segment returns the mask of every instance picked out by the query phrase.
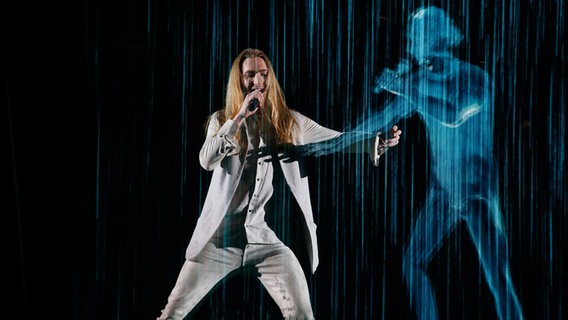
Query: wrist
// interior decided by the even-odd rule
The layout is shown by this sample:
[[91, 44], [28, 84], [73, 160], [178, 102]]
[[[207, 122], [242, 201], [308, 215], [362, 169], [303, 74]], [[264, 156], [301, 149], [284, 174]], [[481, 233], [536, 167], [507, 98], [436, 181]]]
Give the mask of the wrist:
[[238, 114], [232, 119], [240, 126], [245, 119], [246, 118], [245, 116], [241, 114]]

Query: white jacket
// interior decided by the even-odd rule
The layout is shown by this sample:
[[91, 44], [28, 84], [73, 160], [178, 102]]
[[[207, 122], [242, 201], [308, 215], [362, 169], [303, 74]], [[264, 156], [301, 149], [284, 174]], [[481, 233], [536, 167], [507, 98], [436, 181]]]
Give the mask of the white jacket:
[[[235, 142], [234, 138], [239, 126], [234, 120], [227, 120], [221, 127], [218, 120], [214, 115], [209, 124], [205, 141], [200, 152], [200, 165], [207, 170], [213, 170], [212, 178], [202, 211], [186, 251], [186, 259], [193, 261], [210, 240], [222, 221], [239, 183], [244, 167], [244, 158]], [[360, 143], [377, 137], [377, 133], [360, 133], [354, 136], [323, 127], [314, 121], [296, 111], [291, 111], [298, 125], [298, 131], [294, 132], [293, 145], [298, 146], [315, 144], [341, 137], [350, 137], [345, 141], [324, 146], [325, 151], [311, 152], [311, 154], [321, 155], [339, 151], [347, 152], [368, 151], [365, 147], [360, 148]], [[293, 161], [280, 160], [282, 171], [289, 187], [303, 213], [307, 228], [309, 242], [307, 246], [312, 273], [316, 270], [319, 261], [316, 231], [310, 198], [308, 178], [303, 172], [301, 157]], [[345, 146], [353, 146], [358, 143], [358, 147], [345, 151]]]

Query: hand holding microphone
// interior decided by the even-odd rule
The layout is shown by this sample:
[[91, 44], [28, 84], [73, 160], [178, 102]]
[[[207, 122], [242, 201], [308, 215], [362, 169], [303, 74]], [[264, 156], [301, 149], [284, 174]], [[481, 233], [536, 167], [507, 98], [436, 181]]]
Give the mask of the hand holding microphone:
[[263, 101], [264, 97], [264, 93], [259, 89], [255, 89], [255, 90], [249, 93], [247, 97], [250, 97], [249, 103], [247, 106], [248, 112], [255, 112], [255, 111], [260, 105], [260, 101]]
[[[260, 103], [264, 98], [264, 94], [261, 90], [257, 89], [247, 94], [239, 112], [233, 120], [237, 121], [240, 126], [244, 120], [250, 116], [256, 114], [259, 107], [262, 107]], [[248, 100], [248, 105], [247, 103]]]

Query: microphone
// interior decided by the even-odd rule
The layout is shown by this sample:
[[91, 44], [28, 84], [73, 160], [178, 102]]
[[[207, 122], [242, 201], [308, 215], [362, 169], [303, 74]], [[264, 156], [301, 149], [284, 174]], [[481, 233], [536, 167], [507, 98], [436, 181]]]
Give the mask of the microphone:
[[257, 108], [259, 104], [259, 100], [255, 98], [254, 99], [253, 98], [248, 106], [248, 110], [252, 112], [253, 111]]

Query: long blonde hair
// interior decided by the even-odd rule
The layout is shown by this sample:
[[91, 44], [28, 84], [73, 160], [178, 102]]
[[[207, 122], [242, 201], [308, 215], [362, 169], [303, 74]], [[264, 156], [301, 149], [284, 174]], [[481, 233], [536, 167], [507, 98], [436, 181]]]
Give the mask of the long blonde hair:
[[[232, 119], [239, 111], [246, 94], [246, 88], [243, 88], [243, 84], [242, 63], [248, 58], [260, 58], [264, 60], [268, 69], [268, 75], [266, 80], [265, 99], [261, 112], [261, 118], [271, 127], [271, 131], [275, 133], [275, 140], [276, 144], [281, 144], [292, 143], [294, 127], [297, 125], [291, 111], [286, 104], [283, 92], [277, 80], [272, 66], [266, 54], [259, 49], [249, 48], [242, 51], [235, 59], [232, 65], [227, 86], [224, 112], [218, 111], [217, 113], [221, 126], [228, 119]], [[241, 136], [238, 132], [236, 137], [240, 144], [247, 142], [240, 141]]]

